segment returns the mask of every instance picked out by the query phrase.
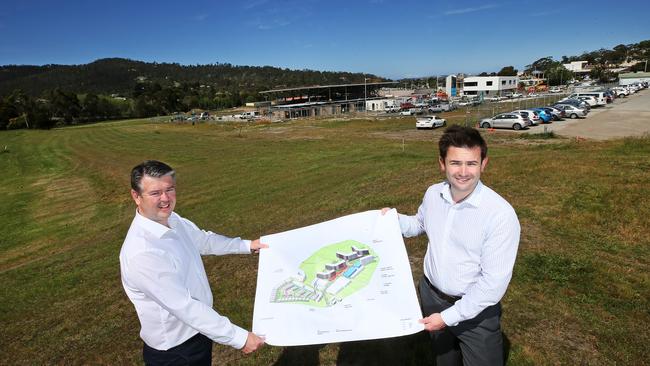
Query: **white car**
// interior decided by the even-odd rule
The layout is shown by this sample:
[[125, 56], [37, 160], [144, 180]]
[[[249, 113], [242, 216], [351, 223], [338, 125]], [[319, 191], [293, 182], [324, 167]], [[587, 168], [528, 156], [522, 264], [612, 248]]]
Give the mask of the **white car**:
[[416, 109], [412, 108], [413, 109], [403, 110], [398, 113], [403, 116], [411, 116], [415, 114], [416, 113]]
[[441, 127], [446, 126], [446, 120], [438, 117], [436, 116], [426, 116], [428, 117], [424, 117], [418, 118], [416, 120], [416, 128], [419, 129], [432, 129], [436, 127]]

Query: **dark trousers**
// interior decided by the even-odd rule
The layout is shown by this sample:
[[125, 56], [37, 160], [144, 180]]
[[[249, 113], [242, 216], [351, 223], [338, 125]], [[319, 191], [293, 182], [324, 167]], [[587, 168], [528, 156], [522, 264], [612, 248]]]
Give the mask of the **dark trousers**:
[[[500, 366], [504, 365], [503, 348], [503, 340], [500, 326], [501, 304], [498, 303], [485, 309], [474, 318], [461, 322], [455, 326], [448, 326], [438, 331], [430, 332], [434, 351], [436, 355], [437, 366], [463, 365], [467, 366], [490, 365]], [[425, 317], [435, 313], [440, 313], [454, 304], [442, 298], [432, 287], [424, 276], [420, 281], [419, 288], [422, 310]]]
[[158, 350], [144, 344], [143, 351], [143, 357], [146, 366], [178, 366], [182, 365], [210, 366], [212, 355], [212, 340], [199, 333], [177, 346], [173, 347], [165, 351]]

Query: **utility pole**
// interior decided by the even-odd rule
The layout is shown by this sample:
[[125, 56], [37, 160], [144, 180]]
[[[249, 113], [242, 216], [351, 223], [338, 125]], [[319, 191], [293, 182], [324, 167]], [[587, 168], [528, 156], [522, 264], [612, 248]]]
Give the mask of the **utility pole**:
[[367, 81], [368, 79], [364, 77], [364, 110], [367, 116]]

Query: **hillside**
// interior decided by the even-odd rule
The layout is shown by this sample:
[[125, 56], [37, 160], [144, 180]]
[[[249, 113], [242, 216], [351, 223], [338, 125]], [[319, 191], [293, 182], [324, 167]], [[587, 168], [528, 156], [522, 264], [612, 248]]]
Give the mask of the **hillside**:
[[[178, 87], [184, 85], [206, 85], [218, 91], [237, 91], [249, 93], [280, 87], [291, 87], [307, 85], [318, 85], [363, 82], [364, 74], [358, 73], [305, 70], [291, 70], [268, 66], [259, 67], [253, 66], [234, 66], [230, 64], [193, 65], [186, 66], [175, 63], [151, 63], [119, 58], [108, 58], [81, 65], [58, 65], [28, 66], [12, 65], [0, 66], [0, 96], [5, 96], [18, 88], [31, 96], [40, 96], [45, 92], [56, 88], [81, 94], [89, 93], [100, 94], [121, 94], [130, 96], [140, 83], [155, 83], [163, 87]], [[365, 74], [365, 78], [377, 76]]]

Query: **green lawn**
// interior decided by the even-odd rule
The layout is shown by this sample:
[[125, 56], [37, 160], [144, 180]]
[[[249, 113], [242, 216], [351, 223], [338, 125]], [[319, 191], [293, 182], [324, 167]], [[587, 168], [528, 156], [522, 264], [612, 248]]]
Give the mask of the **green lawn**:
[[[437, 169], [437, 139], [442, 131], [414, 131], [414, 119], [307, 121], [255, 126], [170, 124], [133, 120], [46, 131], [0, 131], [1, 208], [0, 213], [0, 347], [6, 364], [136, 364], [142, 362], [137, 315], [120, 286], [118, 253], [135, 210], [129, 194], [129, 170], [145, 158], [169, 162], [177, 171], [178, 197], [177, 211], [202, 227], [228, 235], [251, 238], [325, 221], [347, 214], [389, 206], [413, 215], [427, 187], [443, 178]], [[490, 163], [482, 179], [513, 204], [522, 223], [522, 239], [512, 282], [504, 300], [503, 326], [509, 350], [509, 365], [561, 364], [647, 364], [650, 357], [650, 311], [650, 227], [650, 137], [606, 142], [588, 142], [557, 138], [521, 139], [506, 131], [484, 133], [490, 145]], [[284, 349], [268, 346], [254, 355], [242, 357], [238, 351], [215, 344], [215, 363], [240, 365], [307, 364], [320, 360], [321, 364], [424, 364], [431, 359], [422, 334], [404, 338]], [[218, 310], [240, 326], [251, 328], [257, 264], [256, 256], [205, 257], [204, 261]], [[419, 279], [427, 239], [423, 237], [406, 240], [414, 278]], [[463, 123], [466, 116], [450, 117], [449, 122]]]

